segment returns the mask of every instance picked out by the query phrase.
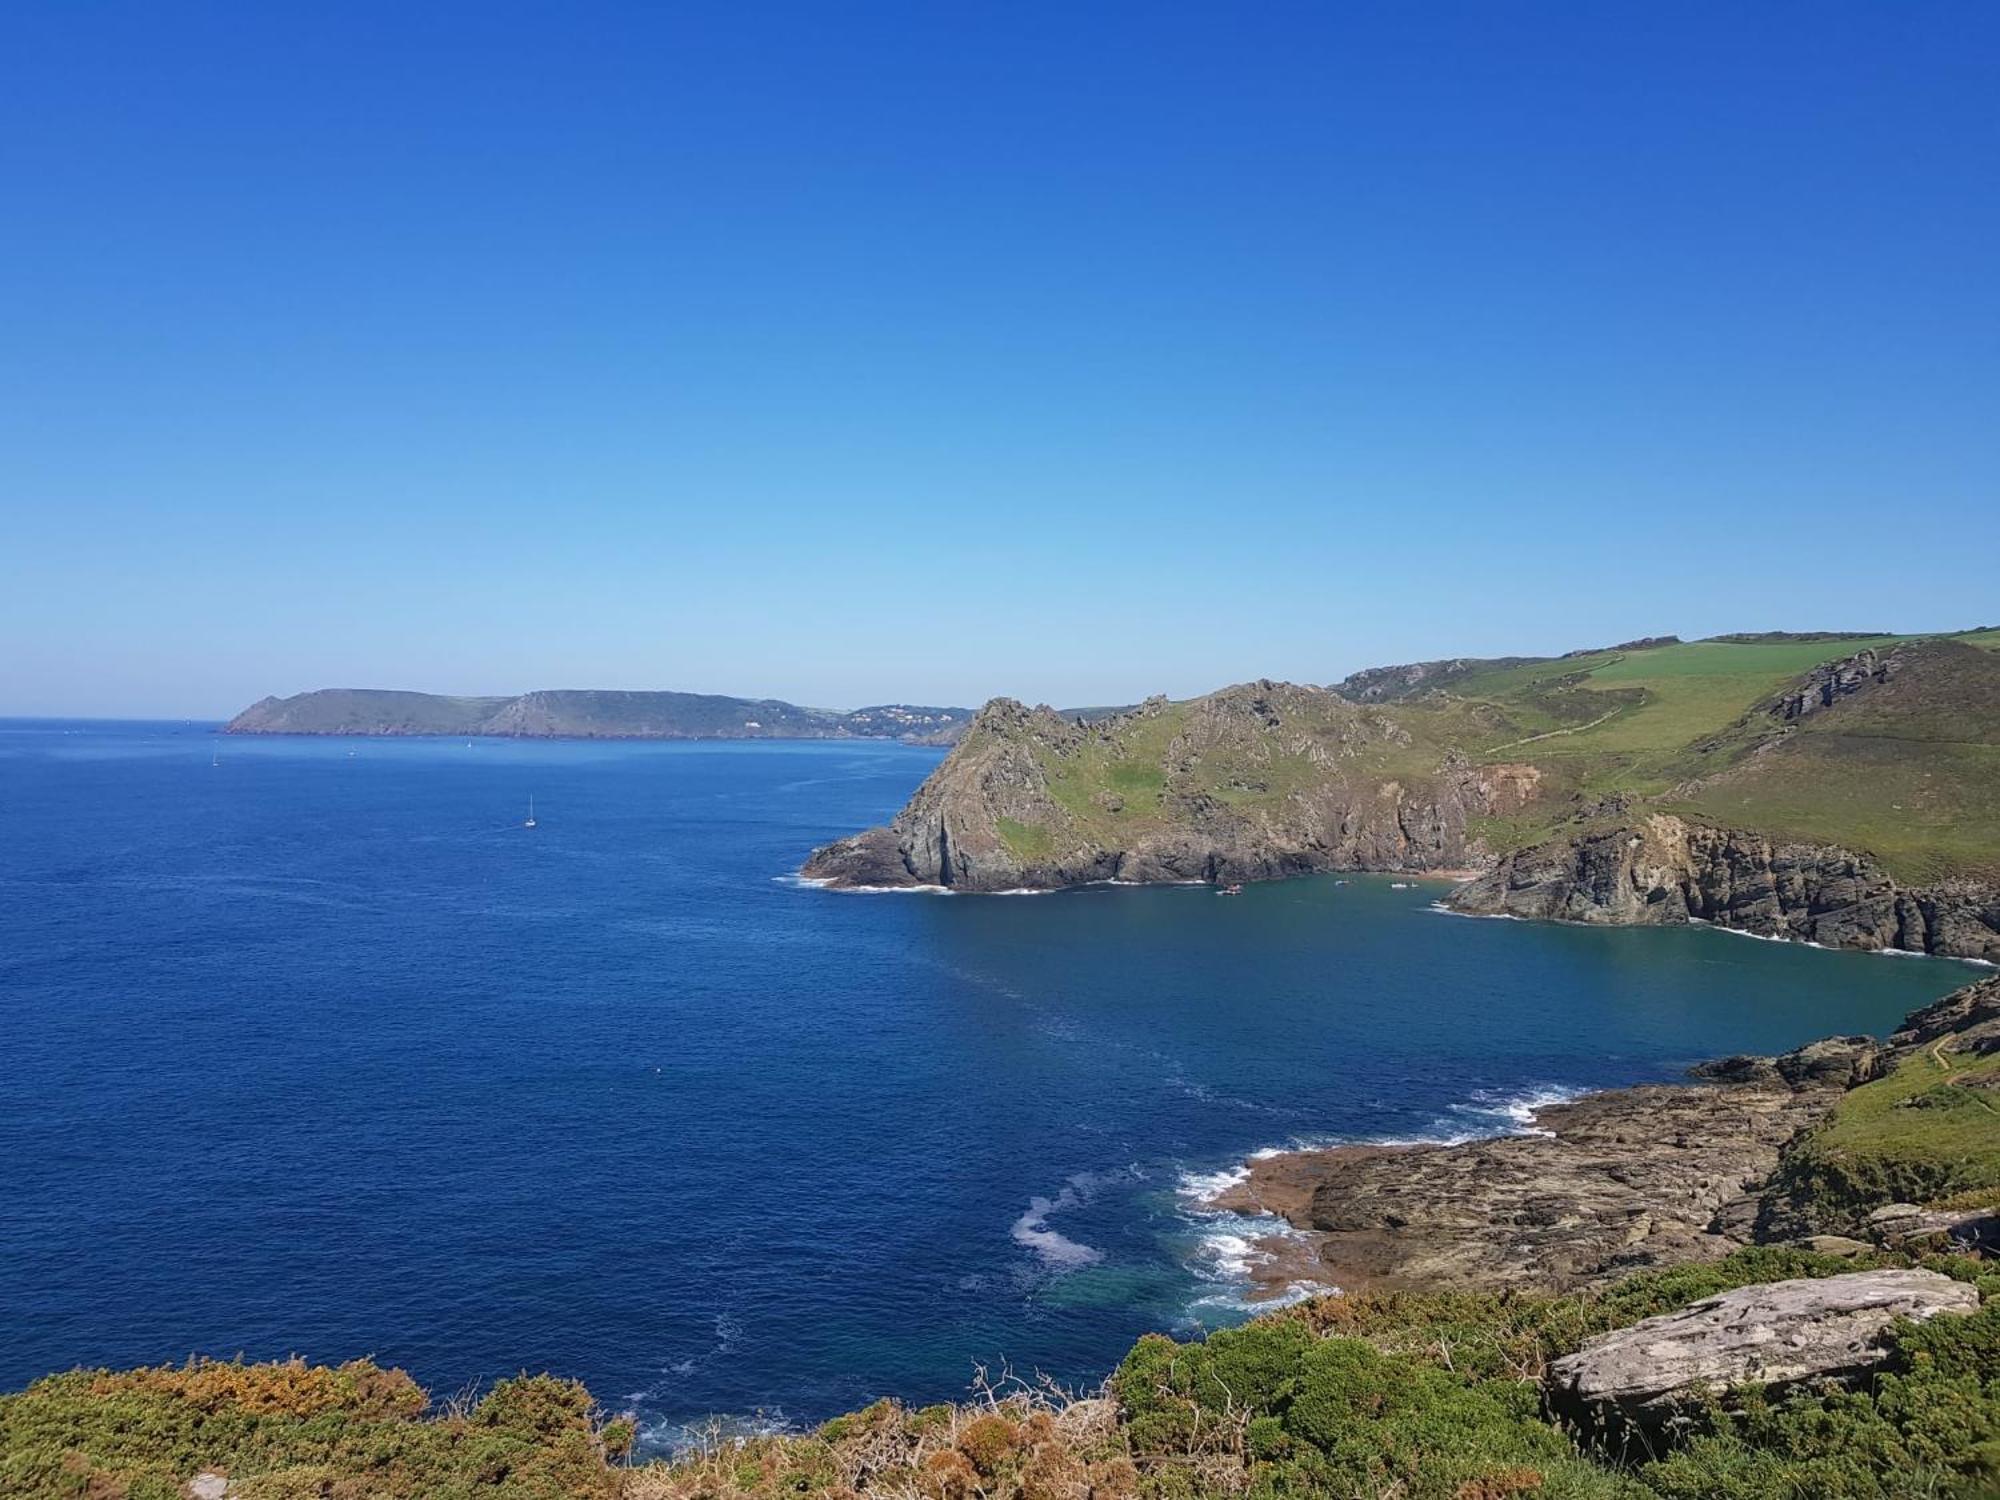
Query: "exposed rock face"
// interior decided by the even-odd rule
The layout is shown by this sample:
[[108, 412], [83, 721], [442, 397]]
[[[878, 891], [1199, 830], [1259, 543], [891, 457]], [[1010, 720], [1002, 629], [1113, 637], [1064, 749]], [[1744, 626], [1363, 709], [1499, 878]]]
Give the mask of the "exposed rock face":
[[1745, 1286], [1589, 1340], [1579, 1351], [1551, 1363], [1546, 1386], [1552, 1408], [1585, 1427], [1596, 1426], [1608, 1413], [1627, 1418], [1665, 1417], [1677, 1402], [1702, 1388], [1717, 1392], [1748, 1384], [1785, 1386], [1807, 1381], [1845, 1379], [1864, 1371], [1886, 1358], [1885, 1336], [1896, 1321], [1977, 1312], [1979, 1297], [1975, 1287], [1927, 1270], [1887, 1269]]
[[2000, 1213], [1990, 1209], [1964, 1211], [1928, 1209], [1909, 1203], [1888, 1204], [1868, 1215], [1864, 1227], [1872, 1239], [1886, 1248], [1917, 1251], [1926, 1250], [1954, 1253], [2000, 1254]]
[[1965, 880], [1921, 889], [1903, 888], [1871, 859], [1839, 848], [1791, 842], [1694, 823], [1663, 812], [1511, 853], [1487, 874], [1453, 894], [1457, 910], [1601, 924], [1676, 924], [1698, 919], [1754, 932], [1841, 947], [1884, 948], [2000, 960], [2000, 889]]
[[1874, 650], [1865, 650], [1841, 660], [1824, 664], [1810, 671], [1803, 682], [1780, 698], [1771, 710], [1772, 716], [1787, 722], [1794, 722], [1836, 704], [1839, 700], [1873, 685], [1887, 682], [1905, 665], [1906, 653], [1898, 649], [1881, 654]]
[[1218, 1206], [1242, 1212], [1272, 1212], [1317, 1235], [1324, 1279], [1349, 1290], [1370, 1286], [1570, 1287], [1603, 1281], [1644, 1266], [1718, 1257], [1752, 1240], [1758, 1188], [1777, 1165], [1782, 1144], [1828, 1109], [1875, 1043], [1855, 1037], [1820, 1043], [1776, 1059], [1733, 1059], [1705, 1071], [1731, 1082], [1611, 1090], [1537, 1112], [1535, 1124], [1544, 1134], [1503, 1137], [1450, 1146], [1351, 1146], [1284, 1154], [1252, 1162], [1248, 1180], [1219, 1199]]
[[1613, 1279], [1635, 1268], [1719, 1257], [1748, 1243], [1792, 1242], [1847, 1256], [1881, 1245], [2000, 1254], [2000, 1213], [1891, 1205], [1866, 1222], [1867, 1241], [1841, 1235], [1812, 1235], [1806, 1222], [1779, 1223], [1768, 1210], [1789, 1150], [1826, 1119], [1845, 1091], [1884, 1075], [1916, 1050], [1981, 1054], [2000, 1047], [2000, 978], [1970, 985], [1911, 1015], [1888, 1044], [1860, 1036], [1825, 1038], [1776, 1057], [1733, 1056], [1692, 1069], [1696, 1084], [1616, 1089], [1536, 1112], [1536, 1133], [1444, 1145], [1332, 1147], [1253, 1158], [1242, 1181], [1216, 1198], [1213, 1206], [1245, 1214], [1277, 1214], [1306, 1234], [1269, 1242], [1272, 1288], [1315, 1281], [1353, 1291], [1372, 1287], [1573, 1288]]
[[1969, 985], [1906, 1017], [1902, 1026], [1890, 1037], [1890, 1046], [1898, 1056], [1939, 1045], [1948, 1051], [1983, 1057], [2000, 1050], [2000, 976]]
[[1540, 662], [1550, 658], [1526, 657], [1502, 657], [1498, 658], [1454, 658], [1370, 668], [1352, 674], [1334, 686], [1334, 691], [1356, 702], [1377, 703], [1394, 701], [1443, 686], [1475, 672], [1499, 670]]
[[[1408, 747], [1409, 735], [1381, 711], [1359, 708], [1324, 690], [1261, 681], [1224, 691], [1186, 706], [1152, 698], [1131, 713], [1090, 724], [1000, 698], [982, 709], [962, 742], [890, 824], [817, 850], [802, 869], [804, 876], [847, 887], [933, 885], [968, 891], [1061, 887], [1099, 881], [1244, 881], [1332, 870], [1418, 871], [1463, 866], [1481, 853], [1466, 832], [1469, 815], [1521, 805], [1536, 794], [1539, 773], [1531, 766], [1476, 766], [1449, 753], [1397, 775], [1369, 769]], [[1051, 774], [1092, 755], [1116, 757], [1128, 742], [1149, 734], [1149, 720], [1160, 720], [1166, 741], [1157, 764], [1130, 763], [1155, 786], [1156, 812], [1150, 821], [1138, 818], [1114, 782], [1089, 792], [1087, 817], [1062, 801]], [[1311, 768], [1290, 791], [1275, 790], [1303, 766]]]

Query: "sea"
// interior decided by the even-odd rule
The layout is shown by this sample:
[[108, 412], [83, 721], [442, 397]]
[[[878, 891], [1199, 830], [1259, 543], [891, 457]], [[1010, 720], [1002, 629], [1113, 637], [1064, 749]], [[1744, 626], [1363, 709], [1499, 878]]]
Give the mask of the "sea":
[[378, 1360], [406, 1368], [441, 1398], [526, 1369], [582, 1378], [607, 1409], [635, 1411], [654, 1451], [712, 1418], [745, 1429], [809, 1424], [889, 1393], [917, 1403], [963, 1396], [974, 1379], [1094, 1384], [1147, 1329], [1191, 1333], [1244, 1318], [1258, 1237], [1278, 1227], [1204, 1206], [1253, 1151], [1334, 1141], [1441, 1140], [1526, 1128], [1533, 1106], [1589, 1089], [1670, 1078], [1710, 1055], [1782, 1049], [1827, 1033], [1877, 1032], [1980, 972], [1952, 961], [1824, 951], [1704, 929], [1604, 930], [1455, 917], [1434, 907], [1445, 886], [1378, 876], [1258, 884], [1226, 900], [1207, 887], [1095, 888], [1035, 896], [833, 893], [792, 874], [813, 846], [893, 815], [941, 752], [872, 742], [671, 743], [222, 737], [212, 724], [4, 721], [0, 749], [0, 1389], [61, 1369], [222, 1357]]

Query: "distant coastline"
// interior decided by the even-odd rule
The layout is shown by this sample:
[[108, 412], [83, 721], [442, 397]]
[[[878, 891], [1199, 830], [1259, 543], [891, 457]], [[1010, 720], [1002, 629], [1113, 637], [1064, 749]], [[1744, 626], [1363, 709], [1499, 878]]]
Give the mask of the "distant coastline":
[[954, 743], [974, 715], [968, 708], [887, 703], [843, 711], [804, 707], [783, 701], [668, 691], [542, 690], [511, 697], [454, 696], [385, 689], [334, 688], [260, 700], [225, 723], [218, 732], [229, 735], [691, 740], [867, 739], [942, 746]]

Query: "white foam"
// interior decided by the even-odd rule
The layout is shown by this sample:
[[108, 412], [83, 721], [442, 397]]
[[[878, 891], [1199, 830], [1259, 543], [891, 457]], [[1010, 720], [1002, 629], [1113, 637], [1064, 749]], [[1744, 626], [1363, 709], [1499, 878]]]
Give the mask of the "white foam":
[[1502, 912], [1472, 912], [1459, 910], [1440, 900], [1429, 904], [1427, 910], [1439, 914], [1469, 919], [1488, 920], [1524, 921], [1528, 919], [1514, 913]]
[[[1552, 1085], [1540, 1085], [1516, 1092], [1503, 1094], [1485, 1090], [1475, 1091], [1470, 1100], [1450, 1107], [1453, 1113], [1484, 1116], [1508, 1123], [1512, 1128], [1501, 1133], [1523, 1135], [1548, 1135], [1552, 1133], [1538, 1127], [1535, 1122], [1540, 1110], [1573, 1101], [1588, 1091]], [[1479, 1138], [1482, 1133], [1474, 1133], [1452, 1143]]]
[[794, 872], [771, 877], [774, 883], [789, 885], [796, 888], [828, 890], [840, 893], [865, 894], [956, 894], [950, 887], [934, 884], [894, 885], [851, 885], [837, 884], [831, 878], [807, 877]]
[[1197, 1278], [1218, 1288], [1195, 1299], [1190, 1309], [1207, 1307], [1236, 1312], [1269, 1310], [1337, 1290], [1326, 1283], [1296, 1280], [1278, 1289], [1258, 1288], [1254, 1273], [1279, 1259], [1267, 1246], [1273, 1240], [1310, 1238], [1283, 1219], [1270, 1214], [1246, 1214], [1214, 1208], [1210, 1202], [1215, 1193], [1247, 1176], [1247, 1168], [1208, 1174], [1182, 1172], [1178, 1190], [1187, 1201], [1182, 1213], [1200, 1225], [1186, 1265]]
[[1086, 1201], [1073, 1178], [1053, 1199], [1042, 1196], [1032, 1197], [1027, 1208], [1010, 1226], [1010, 1236], [1015, 1242], [1032, 1251], [1053, 1269], [1066, 1270], [1103, 1260], [1101, 1251], [1071, 1239], [1049, 1226], [1049, 1217]]
[[[1248, 1165], [1243, 1165], [1208, 1173], [1181, 1172], [1176, 1185], [1176, 1194], [1198, 1207], [1204, 1207], [1224, 1193], [1248, 1180], [1251, 1174]], [[1281, 1148], [1265, 1148], [1249, 1158], [1254, 1160], [1282, 1154]]]

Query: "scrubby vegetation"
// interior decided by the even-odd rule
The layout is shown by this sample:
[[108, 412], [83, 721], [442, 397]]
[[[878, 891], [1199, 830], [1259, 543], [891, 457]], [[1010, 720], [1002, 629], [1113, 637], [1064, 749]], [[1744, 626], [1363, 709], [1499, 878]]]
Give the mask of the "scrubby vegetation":
[[543, 1375], [499, 1382], [480, 1401], [427, 1416], [428, 1398], [407, 1374], [362, 1361], [331, 1368], [292, 1362], [254, 1365], [199, 1361], [187, 1365], [120, 1372], [78, 1371], [46, 1378], [19, 1395], [0, 1398], [0, 1494], [20, 1500], [75, 1496], [82, 1500], [181, 1500], [199, 1472], [227, 1476], [232, 1500], [456, 1500], [479, 1495], [548, 1500], [619, 1496], [623, 1477], [613, 1465], [632, 1441], [629, 1421], [601, 1419], [582, 1385]]
[[[912, 1410], [886, 1401], [803, 1434], [701, 1444], [669, 1461], [626, 1465], [631, 1424], [597, 1412], [580, 1386], [541, 1375], [502, 1382], [481, 1400], [433, 1414], [408, 1376], [363, 1362], [339, 1367], [197, 1363], [184, 1368], [56, 1375], [0, 1402], [0, 1493], [21, 1499], [178, 1500], [199, 1471], [226, 1477], [237, 1500], [602, 1497], [606, 1500], [858, 1500], [1196, 1500], [1201, 1497], [1439, 1500], [1641, 1500], [1967, 1497], [2000, 1494], [2000, 1275], [1981, 1279], [1981, 1312], [1901, 1329], [1886, 1367], [1859, 1388], [1719, 1395], [1688, 1410], [1673, 1442], [1618, 1463], [1544, 1417], [1539, 1383], [1547, 1362], [1596, 1334], [1748, 1282], [1834, 1274], [1871, 1262], [1760, 1248], [1714, 1262], [1643, 1274], [1596, 1295], [1393, 1294], [1319, 1300], [1195, 1342], [1142, 1338], [1100, 1394], [1080, 1399], [1028, 1386], [989, 1388], [977, 1402]], [[1973, 1281], [1980, 1263], [1938, 1259], [1926, 1264]]]

